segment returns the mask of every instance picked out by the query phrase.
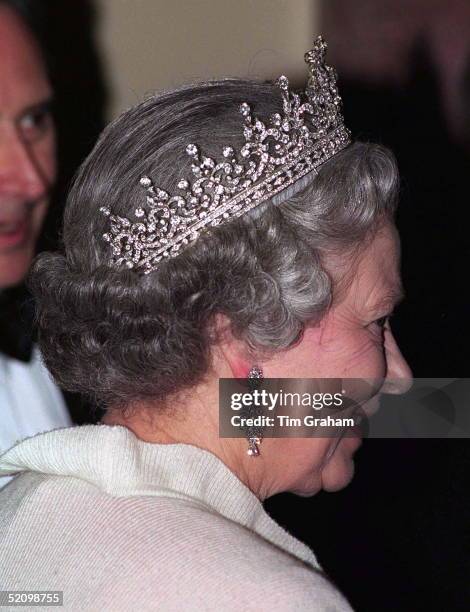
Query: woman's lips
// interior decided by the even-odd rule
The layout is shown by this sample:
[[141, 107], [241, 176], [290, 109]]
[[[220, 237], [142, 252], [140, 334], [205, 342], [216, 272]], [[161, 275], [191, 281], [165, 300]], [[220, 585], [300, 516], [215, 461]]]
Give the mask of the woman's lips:
[[26, 242], [30, 232], [30, 221], [26, 218], [19, 221], [11, 222], [0, 222], [0, 249], [7, 249], [21, 246]]

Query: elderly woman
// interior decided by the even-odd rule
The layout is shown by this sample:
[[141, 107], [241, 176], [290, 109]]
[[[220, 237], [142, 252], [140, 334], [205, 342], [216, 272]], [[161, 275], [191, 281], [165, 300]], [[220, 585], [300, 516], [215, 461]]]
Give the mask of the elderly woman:
[[38, 302], [41, 345], [47, 366], [62, 387], [85, 393], [107, 409], [101, 425], [58, 430], [27, 439], [3, 455], [1, 472], [21, 474], [2, 491], [0, 517], [2, 521], [0, 579], [3, 589], [62, 590], [67, 610], [350, 610], [349, 605], [322, 572], [312, 551], [277, 525], [265, 512], [261, 501], [284, 490], [310, 497], [321, 489], [332, 491], [345, 487], [353, 475], [353, 455], [360, 443], [358, 436], [293, 438], [219, 438], [218, 385], [219, 378], [280, 378], [361, 377], [381, 380], [381, 392], [399, 393], [409, 385], [410, 372], [394, 340], [387, 320], [400, 293], [399, 242], [393, 222], [397, 191], [397, 171], [392, 155], [382, 147], [352, 142], [342, 120], [334, 72], [324, 63], [325, 45], [320, 38], [306, 58], [309, 70], [308, 88], [301, 95], [290, 93], [285, 76], [275, 85], [239, 80], [223, 80], [187, 87], [151, 98], [125, 113], [109, 126], [83, 165], [68, 198], [64, 224], [64, 254], [43, 254], [35, 264], [31, 283]]

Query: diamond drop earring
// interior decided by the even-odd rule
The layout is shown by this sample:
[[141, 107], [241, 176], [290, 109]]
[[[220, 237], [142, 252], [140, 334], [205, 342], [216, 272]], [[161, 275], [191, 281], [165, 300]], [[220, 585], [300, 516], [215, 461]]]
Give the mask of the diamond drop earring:
[[[260, 431], [256, 428], [250, 428], [248, 432], [248, 446], [247, 453], [249, 456], [256, 457], [260, 455], [259, 445], [261, 444], [262, 440]], [[250, 382], [250, 389], [252, 390], [258, 386], [256, 381], [263, 378], [263, 373], [262, 369], [258, 365], [253, 365], [248, 374], [249, 384]]]

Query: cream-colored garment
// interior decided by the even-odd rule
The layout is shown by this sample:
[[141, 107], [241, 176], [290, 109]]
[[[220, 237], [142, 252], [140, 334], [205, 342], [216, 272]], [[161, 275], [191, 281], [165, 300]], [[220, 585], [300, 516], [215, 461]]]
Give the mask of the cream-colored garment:
[[0, 473], [21, 473], [0, 492], [0, 590], [60, 590], [64, 592], [64, 609], [76, 611], [239, 611], [243, 610], [270, 611], [350, 611], [350, 606], [323, 574], [311, 550], [284, 530], [268, 516], [257, 497], [213, 454], [187, 444], [162, 445], [142, 442], [124, 427], [97, 425], [61, 429], [35, 436], [22, 442], [3, 455], [0, 461]]

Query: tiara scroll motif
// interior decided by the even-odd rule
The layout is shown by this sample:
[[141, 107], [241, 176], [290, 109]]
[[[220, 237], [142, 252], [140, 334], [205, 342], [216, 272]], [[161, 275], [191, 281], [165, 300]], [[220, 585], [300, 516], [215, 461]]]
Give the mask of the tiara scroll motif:
[[189, 144], [185, 150], [192, 159], [192, 179], [181, 178], [177, 184], [178, 194], [172, 195], [156, 186], [150, 177], [142, 177], [140, 182], [147, 192], [147, 208], [140, 207], [135, 210], [136, 221], [112, 214], [108, 207], [102, 206], [99, 210], [110, 218], [110, 230], [102, 236], [112, 247], [111, 265], [138, 269], [147, 274], [153, 271], [162, 259], [178, 255], [181, 249], [193, 242], [205, 228], [216, 226], [241, 215], [285, 189], [310, 172], [316, 172], [320, 166], [350, 143], [350, 133], [344, 125], [334, 69], [325, 64], [326, 44], [321, 37], [317, 37], [312, 50], [305, 54], [309, 77], [304, 95], [290, 92], [288, 79], [282, 75], [277, 81], [283, 104], [283, 114], [276, 113], [265, 123], [253, 115], [248, 103], [241, 104], [240, 111], [244, 119], [244, 144], [238, 153], [230, 146], [224, 147], [220, 161], [204, 156], [196, 144]]

